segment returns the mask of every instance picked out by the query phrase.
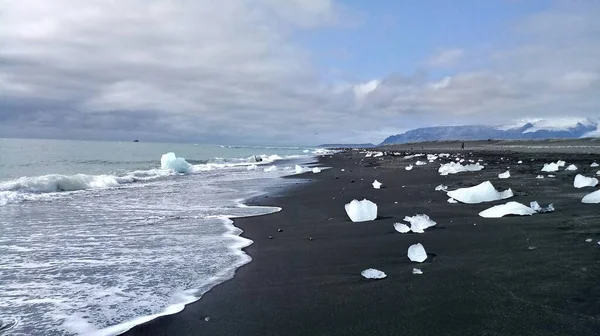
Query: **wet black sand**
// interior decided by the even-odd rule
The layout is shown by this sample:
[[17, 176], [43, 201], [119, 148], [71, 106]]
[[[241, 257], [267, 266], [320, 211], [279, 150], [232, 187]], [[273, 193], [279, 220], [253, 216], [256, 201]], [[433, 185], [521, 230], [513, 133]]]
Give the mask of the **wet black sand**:
[[[291, 178], [311, 178], [312, 182], [284, 193], [276, 193], [254, 200], [253, 204], [275, 205], [284, 208], [280, 213], [254, 218], [236, 219], [234, 224], [244, 230], [243, 236], [255, 242], [244, 250], [253, 258], [252, 262], [240, 268], [233, 279], [217, 286], [179, 314], [162, 317], [134, 328], [126, 335], [498, 335], [600, 335], [600, 212], [600, 205], [580, 204], [581, 197], [597, 188], [575, 189], [572, 184], [576, 173], [593, 176], [599, 168], [590, 168], [589, 164], [600, 159], [600, 155], [576, 154], [513, 153], [494, 151], [462, 152], [466, 159], [483, 159], [488, 165], [483, 171], [461, 173], [444, 177], [437, 173], [440, 161], [406, 171], [403, 167], [424, 158], [405, 159], [401, 156], [366, 158], [354, 150], [319, 159], [322, 165], [334, 167], [319, 174], [310, 173]], [[510, 199], [527, 204], [535, 199], [544, 206], [553, 201], [557, 212], [528, 217], [480, 218], [478, 212], [505, 201], [472, 205], [447, 203], [448, 196], [434, 189], [441, 182], [453, 189], [477, 184], [490, 180], [498, 190], [512, 187], [516, 196]], [[371, 200], [378, 204], [380, 220], [353, 224], [345, 215], [344, 204], [355, 198]], [[392, 224], [417, 213], [427, 214], [439, 224], [422, 234], [398, 234]], [[557, 171], [556, 178], [535, 179], [544, 163], [559, 159], [576, 164], [580, 169], [576, 172]], [[422, 265], [407, 260], [408, 246], [421, 242], [431, 256]], [[359, 273], [366, 268], [376, 268], [388, 273], [386, 279], [376, 281], [363, 279]], [[508, 167], [513, 177], [503, 180], [496, 177]], [[385, 187], [377, 191], [370, 185], [376, 178]], [[423, 269], [424, 275], [412, 275], [413, 266]]]

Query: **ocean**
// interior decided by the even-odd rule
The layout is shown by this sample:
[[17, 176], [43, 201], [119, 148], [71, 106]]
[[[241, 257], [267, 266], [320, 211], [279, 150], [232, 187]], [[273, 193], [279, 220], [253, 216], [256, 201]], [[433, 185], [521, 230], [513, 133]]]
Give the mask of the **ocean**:
[[[236, 268], [250, 261], [250, 257], [240, 250], [252, 242], [239, 236], [240, 232], [232, 223], [231, 218], [272, 213], [281, 210], [275, 207], [248, 207], [243, 204], [244, 199], [260, 195], [266, 188], [284, 183], [279, 177], [297, 173], [295, 165], [311, 161], [314, 156], [326, 152], [317, 148], [245, 147], [186, 144], [0, 139], [0, 326], [0, 335], [114, 335], [161, 315], [176, 313], [214, 286], [232, 277]], [[164, 155], [171, 152], [185, 161]]]

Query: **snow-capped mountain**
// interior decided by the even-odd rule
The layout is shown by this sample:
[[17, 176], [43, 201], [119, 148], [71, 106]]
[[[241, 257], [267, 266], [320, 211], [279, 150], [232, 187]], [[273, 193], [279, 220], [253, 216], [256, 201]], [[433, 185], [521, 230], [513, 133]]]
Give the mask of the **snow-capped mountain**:
[[540, 119], [525, 121], [514, 125], [498, 126], [483, 125], [449, 126], [419, 128], [386, 138], [381, 144], [405, 143], [425, 141], [448, 140], [475, 140], [498, 139], [538, 139], [561, 138], [600, 137], [600, 128], [599, 130], [600, 119], [584, 118], [564, 118], [560, 119]]

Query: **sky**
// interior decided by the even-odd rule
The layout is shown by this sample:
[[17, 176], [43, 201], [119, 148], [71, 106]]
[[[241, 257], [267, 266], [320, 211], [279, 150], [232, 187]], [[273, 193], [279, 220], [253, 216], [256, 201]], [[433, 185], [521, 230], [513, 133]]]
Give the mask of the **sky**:
[[262, 144], [303, 145], [326, 143], [379, 143], [387, 136], [418, 127], [473, 124], [507, 125], [530, 118], [600, 117], [600, 2], [589, 0], [455, 0], [223, 0], [4, 0], [0, 2], [0, 137], [20, 137], [106, 140], [128, 140], [258, 145]]

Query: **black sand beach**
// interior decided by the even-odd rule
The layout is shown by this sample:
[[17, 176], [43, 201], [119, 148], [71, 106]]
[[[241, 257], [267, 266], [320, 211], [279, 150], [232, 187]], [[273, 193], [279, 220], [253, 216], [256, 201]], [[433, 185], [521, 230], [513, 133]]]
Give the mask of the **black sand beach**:
[[[317, 174], [307, 173], [290, 179], [312, 179], [311, 183], [253, 200], [252, 204], [281, 206], [283, 210], [277, 214], [235, 220], [235, 225], [244, 230], [243, 236], [255, 241], [245, 250], [254, 260], [240, 268], [233, 279], [217, 286], [180, 313], [159, 318], [130, 330], [126, 335], [519, 335], [600, 335], [600, 319], [600, 204], [581, 204], [581, 198], [598, 188], [574, 189], [573, 178], [578, 173], [594, 177], [599, 168], [589, 168], [590, 163], [600, 160], [596, 150], [581, 149], [545, 150], [552, 153], [519, 153], [501, 148], [471, 151], [468, 146], [460, 154], [466, 159], [481, 160], [488, 165], [482, 171], [440, 176], [437, 171], [439, 164], [450, 161], [444, 158], [406, 172], [404, 167], [424, 158], [403, 159], [406, 146], [386, 147], [389, 152], [402, 150], [402, 155], [368, 158], [354, 150], [321, 158], [319, 163], [332, 168]], [[487, 219], [478, 216], [478, 212], [505, 201], [476, 204], [449, 204], [445, 192], [433, 191], [442, 182], [451, 190], [475, 185], [490, 180], [499, 191], [511, 187], [516, 195], [509, 200], [528, 204], [535, 200], [544, 206], [554, 202], [555, 212], [530, 216]], [[351, 223], [344, 210], [344, 204], [352, 200], [366, 198], [378, 204], [380, 219], [371, 222]], [[439, 224], [422, 234], [399, 234], [392, 224], [419, 213], [427, 214]], [[580, 168], [576, 172], [558, 171], [555, 178], [535, 179], [544, 163], [561, 159]], [[422, 242], [430, 257], [421, 265], [407, 259], [408, 246]], [[367, 280], [359, 274], [369, 267], [387, 272], [387, 279]], [[439, 153], [438, 147], [413, 148], [415, 153], [426, 152]], [[496, 177], [508, 167], [512, 176], [506, 180]], [[384, 184], [382, 189], [376, 190], [370, 185], [375, 178]], [[412, 275], [413, 267], [421, 268], [423, 275]]]

